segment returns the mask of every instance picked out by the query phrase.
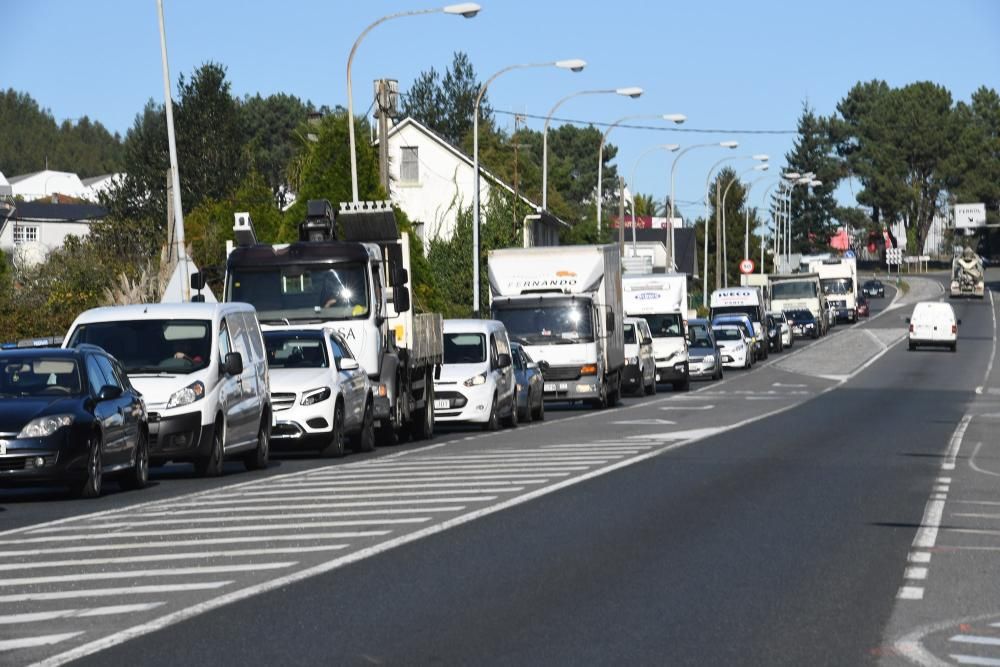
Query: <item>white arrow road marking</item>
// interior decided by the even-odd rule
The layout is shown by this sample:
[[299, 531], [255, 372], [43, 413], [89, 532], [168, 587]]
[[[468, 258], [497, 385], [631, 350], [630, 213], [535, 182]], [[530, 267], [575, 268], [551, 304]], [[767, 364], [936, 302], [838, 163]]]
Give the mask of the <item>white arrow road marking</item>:
[[68, 633], [48, 635], [0, 641], [0, 651], [7, 651], [17, 649], [51, 645], [79, 635], [84, 633], [81, 631]]
[[690, 430], [633, 436], [629, 439], [646, 439], [669, 440], [683, 440], [708, 437], [727, 430], [726, 427], [708, 427], [710, 428], [694, 429]]
[[701, 406], [664, 406], [659, 409], [663, 410], [710, 410], [716, 407], [712, 404]]
[[616, 425], [674, 425], [676, 422], [664, 419], [652, 418], [654, 419], [641, 419], [622, 421], [611, 422]]

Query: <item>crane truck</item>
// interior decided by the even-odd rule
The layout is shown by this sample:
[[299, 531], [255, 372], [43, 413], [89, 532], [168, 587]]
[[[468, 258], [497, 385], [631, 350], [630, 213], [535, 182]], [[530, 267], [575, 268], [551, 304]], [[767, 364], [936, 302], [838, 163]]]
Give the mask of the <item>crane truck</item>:
[[[443, 356], [442, 315], [412, 313], [408, 283], [410, 276], [410, 252], [408, 235], [400, 234], [390, 202], [342, 203], [336, 216], [328, 200], [309, 200], [306, 219], [299, 225], [299, 241], [287, 244], [265, 244], [258, 240], [248, 213], [235, 213], [235, 245], [228, 254], [223, 299], [254, 304], [263, 330], [333, 327], [341, 333], [375, 386], [374, 411], [377, 445], [393, 444], [411, 437], [418, 440], [432, 437], [434, 429], [433, 378]], [[277, 428], [276, 438], [280, 435], [280, 414], [276, 414]], [[344, 238], [338, 238], [338, 225]]]

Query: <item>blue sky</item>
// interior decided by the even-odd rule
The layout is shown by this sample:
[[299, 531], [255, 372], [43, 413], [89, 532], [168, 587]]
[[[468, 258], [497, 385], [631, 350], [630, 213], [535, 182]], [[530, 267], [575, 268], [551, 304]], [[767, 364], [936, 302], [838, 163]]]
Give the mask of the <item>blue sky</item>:
[[[484, 10], [472, 20], [440, 14], [398, 19], [379, 26], [362, 43], [353, 66], [356, 113], [368, 107], [373, 78], [396, 78], [404, 92], [422, 69], [446, 69], [455, 50], [468, 53], [481, 79], [510, 64], [583, 57], [589, 66], [577, 75], [556, 68], [513, 71], [492, 84], [489, 95], [495, 109], [544, 116], [556, 100], [577, 90], [640, 85], [647, 91], [638, 101], [594, 94], [565, 103], [559, 117], [606, 123], [630, 114], [685, 113], [689, 118], [683, 129], [724, 129], [733, 131], [710, 134], [616, 128], [609, 140], [620, 147], [618, 168], [627, 178], [635, 171], [638, 191], [664, 196], [671, 157], [660, 150], [635, 163], [648, 146], [671, 141], [685, 145], [735, 138], [742, 144], [732, 155], [768, 152], [777, 167], [793, 142], [793, 134], [750, 134], [739, 130], [794, 130], [804, 100], [827, 115], [855, 82], [879, 78], [897, 86], [924, 79], [941, 84], [964, 101], [982, 84], [1000, 90], [1000, 2], [989, 0], [882, 0], [822, 2], [718, 2], [550, 0], [479, 0]], [[29, 92], [59, 120], [87, 115], [124, 134], [148, 98], [163, 99], [156, 0], [34, 0], [2, 3], [6, 36], [0, 63], [0, 86]], [[209, 60], [226, 64], [235, 94], [285, 92], [325, 105], [346, 104], [346, 62], [353, 41], [368, 24], [384, 14], [437, 6], [413, 0], [348, 0], [297, 2], [164, 0], [172, 80]], [[689, 152], [678, 166], [677, 199], [692, 200], [703, 198], [706, 173], [724, 149]], [[512, 127], [512, 117], [498, 114], [499, 123]], [[762, 196], [766, 180], [754, 189], [752, 199]], [[749, 161], [734, 161], [737, 170], [749, 168]], [[540, 129], [542, 120], [529, 120], [529, 126]]]

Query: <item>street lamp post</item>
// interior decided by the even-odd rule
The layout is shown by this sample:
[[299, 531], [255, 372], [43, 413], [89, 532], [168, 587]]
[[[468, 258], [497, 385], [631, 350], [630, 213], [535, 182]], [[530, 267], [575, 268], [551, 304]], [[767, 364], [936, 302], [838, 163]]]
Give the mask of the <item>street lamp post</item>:
[[[725, 204], [728, 193], [733, 184], [739, 181], [746, 175], [754, 171], [766, 171], [769, 167], [767, 163], [757, 165], [743, 172], [729, 182], [723, 192], [721, 200], [721, 205], [716, 205], [722, 209], [722, 255], [723, 259], [722, 264], [725, 269], [723, 276], [724, 286], [728, 288], [728, 265], [726, 208]], [[752, 156], [756, 159], [767, 160], [769, 156], [763, 155]], [[745, 259], [747, 254], [745, 250], [744, 257]]]
[[504, 73], [517, 69], [535, 68], [552, 66], [576, 72], [582, 71], [586, 65], [585, 60], [575, 59], [552, 61], [553, 62], [517, 64], [508, 66], [496, 72], [482, 84], [475, 100], [474, 109], [474, 128], [473, 147], [474, 177], [473, 192], [474, 196], [473, 217], [473, 314], [478, 316], [480, 310], [479, 305], [479, 278], [480, 274], [479, 257], [480, 197], [480, 171], [478, 147], [479, 143], [479, 109], [482, 99], [491, 83]]
[[[635, 199], [636, 187], [635, 182], [636, 174], [639, 164], [644, 157], [656, 150], [664, 150], [670, 152], [676, 152], [679, 148], [679, 144], [659, 144], [649, 147], [641, 153], [635, 162], [632, 170], [630, 183], [632, 188], [633, 202], [632, 246], [632, 257], [636, 256], [636, 223], [637, 213], [635, 209]], [[623, 220], [620, 224], [624, 224]]]
[[[773, 237], [773, 242], [772, 257], [777, 258], [777, 247], [779, 231], [779, 223], [769, 205], [768, 210], [772, 213]], [[776, 180], [767, 187], [764, 192], [762, 198], [762, 203], [766, 203], [771, 190], [782, 183], [782, 177], [778, 176]], [[762, 264], [763, 262], [763, 248], [762, 250]]]
[[738, 143], [734, 141], [722, 141], [724, 142], [697, 144], [685, 148], [678, 153], [671, 166], [670, 175], [670, 203], [668, 224], [670, 228], [670, 253], [669, 264], [672, 271], [676, 271], [677, 267], [676, 261], [674, 225], [673, 224], [675, 205], [674, 201], [675, 197], [675, 175], [676, 167], [681, 157], [685, 154], [693, 149], [718, 146], [733, 149], [737, 147]]
[[[703, 306], [707, 308], [708, 304], [708, 253], [709, 231], [710, 193], [710, 189], [711, 175], [718, 166], [730, 159], [737, 159], [737, 156], [728, 156], [721, 159], [712, 165], [708, 171], [706, 178], [705, 191], [705, 224], [703, 244], [704, 248], [703, 285]], [[725, 147], [735, 149], [740, 144], [736, 141], [726, 141], [719, 144]]]
[[599, 145], [596, 213], [597, 227], [598, 234], [601, 230], [602, 214], [603, 183], [603, 150], [607, 139], [611, 131], [616, 127], [622, 123], [630, 120], [645, 119], [660, 119], [672, 122], [676, 124], [682, 124], [686, 119], [686, 115], [674, 113], [676, 114], [652, 115], [647, 114], [639, 115], [631, 115], [620, 118], [612, 123], [603, 134]]
[[545, 120], [543, 131], [543, 166], [542, 201], [542, 209], [547, 211], [547, 132], [553, 116], [559, 107], [565, 102], [575, 97], [586, 95], [601, 94], [617, 94], [635, 99], [641, 96], [644, 91], [641, 87], [627, 87], [623, 88], [603, 89], [579, 91], [566, 96], [562, 98], [552, 107]]
[[784, 236], [785, 254], [785, 263], [787, 267], [790, 263], [791, 247], [791, 228], [792, 222], [791, 218], [792, 192], [795, 185], [806, 185], [808, 189], [809, 184], [813, 182], [814, 175], [811, 171], [804, 174], [792, 176], [791, 174], [787, 175], [792, 180], [787, 184], [786, 191], [785, 222], [785, 232]]
[[375, 27], [389, 20], [402, 17], [438, 13], [457, 15], [467, 18], [471, 18], [477, 15], [481, 8], [478, 4], [469, 2], [450, 5], [438, 8], [399, 12], [382, 17], [368, 26], [359, 36], [352, 46], [347, 63], [347, 105], [352, 185], [352, 202], [357, 203], [359, 199], [357, 169], [356, 148], [353, 109], [351, 69], [354, 56], [363, 38]]
[[[749, 259], [749, 208], [750, 193], [752, 190], [754, 185], [768, 177], [766, 174], [757, 178], [748, 185], [746, 195], [745, 218], [744, 252], [744, 257]], [[754, 210], [756, 215], [756, 206]]]

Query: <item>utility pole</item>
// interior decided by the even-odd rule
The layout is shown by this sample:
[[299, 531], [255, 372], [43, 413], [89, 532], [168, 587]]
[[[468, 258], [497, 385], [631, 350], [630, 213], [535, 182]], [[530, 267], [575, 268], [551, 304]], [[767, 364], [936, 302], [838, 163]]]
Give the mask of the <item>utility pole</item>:
[[519, 143], [517, 139], [520, 122], [525, 121], [525, 117], [515, 113], [514, 118], [514, 133], [512, 138], [514, 143], [514, 166], [513, 179], [514, 199], [512, 207], [512, 215], [515, 235], [517, 233], [519, 224], [518, 217], [518, 203], [519, 199], [518, 192], [518, 155]]
[[173, 225], [174, 215], [173, 188], [172, 172], [169, 168], [166, 170], [167, 192], [167, 241], [168, 253], [167, 260], [171, 267], [176, 259], [176, 249], [174, 246], [174, 234], [175, 230]]
[[716, 240], [715, 263], [715, 290], [721, 289], [722, 285], [721, 273], [722, 269], [722, 257], [720, 244], [721, 236], [720, 187], [720, 182], [721, 178], [717, 175], [716, 182]]
[[388, 139], [389, 119], [397, 117], [398, 85], [397, 80], [383, 79], [375, 80], [375, 100], [378, 123], [379, 151], [379, 164], [380, 182], [387, 196], [390, 194], [390, 185], [388, 147]]
[[619, 175], [619, 237], [620, 255], [624, 257], [625, 238], [624, 234], [625, 222], [625, 182], [623, 177]]

